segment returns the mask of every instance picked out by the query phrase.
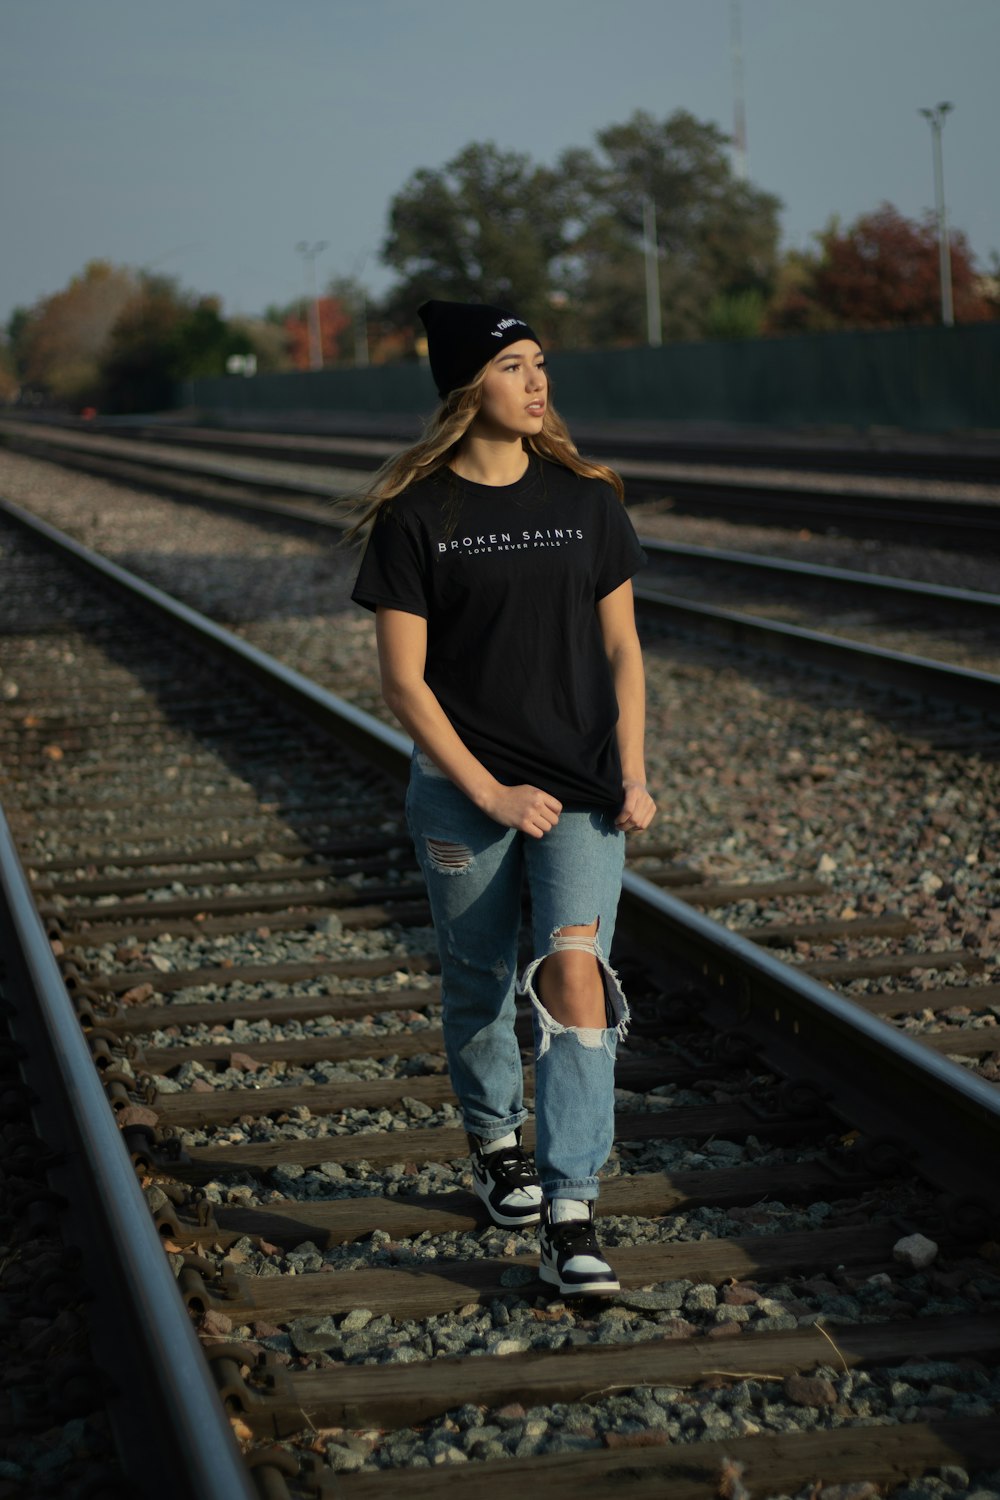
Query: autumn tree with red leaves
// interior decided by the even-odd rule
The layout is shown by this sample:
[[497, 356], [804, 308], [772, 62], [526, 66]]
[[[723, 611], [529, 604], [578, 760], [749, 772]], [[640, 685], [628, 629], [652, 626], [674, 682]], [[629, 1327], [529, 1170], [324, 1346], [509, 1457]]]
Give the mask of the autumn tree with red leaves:
[[[340, 299], [328, 296], [318, 298], [320, 341], [324, 365], [335, 364], [349, 357], [341, 347], [342, 338], [352, 326], [351, 314]], [[286, 313], [284, 322], [288, 351], [294, 368], [308, 370], [311, 364], [311, 352], [308, 317], [304, 310]]]
[[[835, 222], [818, 237], [819, 250], [812, 254], [793, 253], [788, 259], [766, 323], [768, 332], [784, 332], [939, 323], [941, 307], [937, 223], [932, 213], [920, 221], [908, 220], [889, 203], [862, 217], [843, 232]], [[955, 322], [981, 321], [994, 315], [991, 306], [978, 289], [976, 267], [964, 232], [952, 231], [950, 241]]]

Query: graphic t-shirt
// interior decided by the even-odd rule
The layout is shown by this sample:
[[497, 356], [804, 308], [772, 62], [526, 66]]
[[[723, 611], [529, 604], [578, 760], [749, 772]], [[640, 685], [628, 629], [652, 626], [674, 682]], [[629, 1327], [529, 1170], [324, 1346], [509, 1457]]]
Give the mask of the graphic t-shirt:
[[467, 481], [445, 468], [382, 506], [374, 523], [352, 597], [368, 609], [382, 605], [424, 617], [429, 629], [425, 678], [463, 742], [503, 785], [534, 784], [566, 803], [620, 807], [623, 795], [615, 729], [619, 711], [596, 612], [596, 603], [633, 575], [646, 561], [626, 512], [609, 485], [531, 456], [526, 474], [514, 485], [495, 487]]

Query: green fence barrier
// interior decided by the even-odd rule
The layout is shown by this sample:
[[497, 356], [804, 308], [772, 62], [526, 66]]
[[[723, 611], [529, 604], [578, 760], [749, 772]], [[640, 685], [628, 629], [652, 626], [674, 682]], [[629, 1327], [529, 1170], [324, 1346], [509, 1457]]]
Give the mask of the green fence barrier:
[[[718, 341], [552, 355], [549, 361], [559, 408], [570, 420], [711, 422], [789, 427], [889, 427], [918, 432], [979, 429], [1000, 430], [1000, 322], [968, 325], [800, 335], [758, 340]], [[206, 412], [427, 414], [436, 398], [428, 370], [412, 362], [361, 369], [335, 369], [244, 378], [238, 376], [193, 380], [185, 398]]]

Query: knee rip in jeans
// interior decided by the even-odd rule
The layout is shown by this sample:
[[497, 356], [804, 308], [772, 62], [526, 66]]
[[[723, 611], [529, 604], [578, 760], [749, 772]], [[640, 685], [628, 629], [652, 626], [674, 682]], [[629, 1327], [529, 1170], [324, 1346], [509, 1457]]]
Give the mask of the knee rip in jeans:
[[466, 845], [455, 842], [433, 839], [428, 837], [425, 841], [429, 859], [434, 868], [440, 872], [450, 874], [465, 873], [472, 865], [472, 852]]
[[[540, 1033], [538, 1057], [542, 1057], [548, 1051], [553, 1037], [565, 1034], [572, 1035], [581, 1046], [588, 1049], [602, 1048], [613, 1056], [610, 1038], [623, 1039], [627, 1033], [630, 1016], [628, 1004], [617, 973], [610, 967], [603, 953], [598, 935], [599, 917], [593, 924], [593, 936], [565, 932], [565, 928], [555, 928], [550, 935], [550, 947], [547, 953], [533, 959], [526, 967], [517, 987], [518, 993], [530, 999], [539, 1023]], [[604, 1028], [566, 1026], [556, 1020], [543, 1005], [536, 992], [535, 981], [539, 968], [552, 955], [568, 951], [581, 952], [593, 956], [597, 961], [603, 985], [608, 1025]]]

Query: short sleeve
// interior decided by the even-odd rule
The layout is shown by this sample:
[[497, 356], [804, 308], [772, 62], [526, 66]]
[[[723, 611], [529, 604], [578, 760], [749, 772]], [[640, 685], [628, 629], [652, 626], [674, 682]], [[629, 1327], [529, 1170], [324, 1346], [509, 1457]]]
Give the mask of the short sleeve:
[[374, 611], [379, 604], [427, 618], [428, 613], [428, 584], [426, 562], [419, 540], [401, 520], [391, 505], [384, 505], [375, 518], [351, 597], [355, 602]]
[[595, 599], [600, 601], [646, 565], [648, 559], [638, 540], [630, 518], [624, 506], [612, 492], [608, 490], [605, 505], [604, 543], [595, 581]]

